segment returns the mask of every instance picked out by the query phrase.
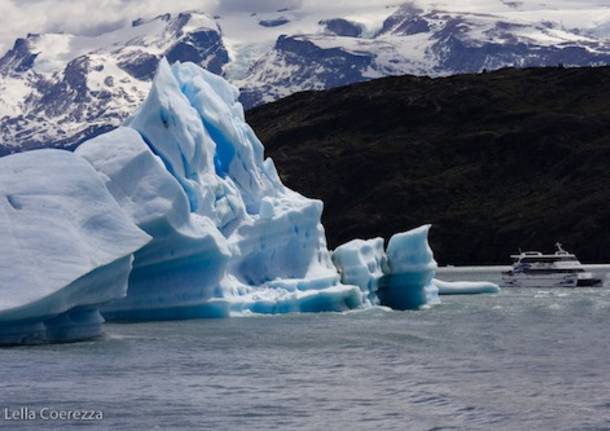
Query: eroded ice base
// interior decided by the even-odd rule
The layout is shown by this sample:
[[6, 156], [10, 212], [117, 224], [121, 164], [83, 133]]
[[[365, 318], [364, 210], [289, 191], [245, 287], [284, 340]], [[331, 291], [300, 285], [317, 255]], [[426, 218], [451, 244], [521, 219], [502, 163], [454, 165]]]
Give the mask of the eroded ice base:
[[102, 335], [102, 325], [104, 321], [98, 309], [78, 307], [45, 320], [31, 320], [13, 321], [0, 326], [0, 345], [8, 346], [15, 345], [70, 342], [86, 340]]

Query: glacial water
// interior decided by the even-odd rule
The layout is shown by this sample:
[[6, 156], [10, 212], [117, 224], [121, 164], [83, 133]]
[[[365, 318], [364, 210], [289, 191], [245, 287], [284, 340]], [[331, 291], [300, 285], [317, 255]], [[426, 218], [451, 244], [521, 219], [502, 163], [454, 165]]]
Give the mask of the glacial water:
[[[66, 429], [169, 430], [298, 430], [610, 430], [610, 288], [568, 290], [506, 289], [499, 295], [442, 297], [443, 305], [417, 312], [396, 312], [377, 309], [339, 314], [288, 315], [271, 317], [250, 316], [231, 319], [120, 325], [108, 324], [103, 339], [72, 344], [0, 349], [0, 428], [14, 430]], [[26, 407], [35, 413], [46, 407], [59, 411], [92, 410], [104, 412], [102, 421], [5, 420], [5, 407], [10, 413]]]

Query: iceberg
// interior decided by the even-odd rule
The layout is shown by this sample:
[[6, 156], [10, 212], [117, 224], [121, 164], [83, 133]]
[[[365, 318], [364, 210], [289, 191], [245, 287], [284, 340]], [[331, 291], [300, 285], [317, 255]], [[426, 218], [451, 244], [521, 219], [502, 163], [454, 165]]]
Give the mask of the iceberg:
[[418, 309], [425, 306], [439, 303], [438, 288], [432, 281], [437, 266], [428, 243], [429, 224], [407, 232], [396, 234], [390, 240], [385, 252], [383, 238], [377, 238], [366, 241], [362, 240], [353, 240], [337, 248], [333, 253], [333, 260], [340, 271], [342, 283], [358, 285], [366, 303], [385, 305], [397, 310]]
[[489, 282], [470, 282], [466, 281], [454, 282], [448, 282], [436, 279], [435, 278], [432, 282], [438, 289], [440, 295], [465, 295], [478, 294], [499, 293], [501, 290], [497, 284]]
[[88, 163], [70, 152], [58, 150], [38, 150], [0, 158], [0, 188], [2, 195], [0, 202], [0, 284], [2, 291], [0, 302], [0, 345], [13, 344], [72, 341], [100, 335], [102, 319], [98, 310], [102, 304], [125, 295], [134, 252], [149, 242], [150, 237], [136, 226], [122, 210]]
[[378, 295], [382, 304], [386, 305], [394, 309], [416, 309], [431, 303], [438, 302], [438, 289], [431, 283], [435, 274], [437, 266], [433, 253], [428, 243], [428, 236], [431, 225], [425, 225], [407, 232], [397, 234], [391, 237], [387, 249], [387, 265], [386, 274], [381, 281]]
[[187, 196], [179, 182], [165, 167], [161, 159], [153, 153], [136, 130], [122, 127], [84, 143], [76, 150], [76, 154], [89, 161], [97, 171], [110, 192], [121, 207], [143, 231], [152, 237], [152, 241], [135, 253], [133, 269], [130, 275], [128, 296], [114, 301], [103, 308], [105, 317], [114, 320], [163, 320], [191, 317], [210, 317], [227, 314], [216, 307], [202, 307], [201, 303], [213, 297], [225, 272], [230, 253], [226, 242], [214, 223], [208, 218], [191, 212]]
[[376, 238], [368, 240], [356, 239], [336, 248], [332, 254], [332, 258], [335, 265], [340, 271], [342, 284], [355, 285], [359, 287], [365, 303], [372, 305], [379, 305], [379, 299], [377, 295], [381, 278], [384, 276], [384, 269], [387, 265], [387, 257], [384, 248], [384, 238]]
[[281, 313], [299, 311], [340, 311], [364, 306], [358, 286], [343, 284], [327, 250], [324, 230], [320, 222], [323, 206], [321, 201], [308, 199], [285, 187], [280, 180], [272, 160], [263, 158], [264, 148], [244, 119], [243, 108], [238, 101], [239, 91], [224, 80], [191, 63], [170, 65], [162, 60], [147, 100], [125, 126], [82, 144], [75, 152], [94, 167], [112, 195], [137, 226], [154, 239], [135, 254], [127, 296], [114, 301], [102, 309], [105, 319], [125, 321], [179, 319], [198, 317], [223, 317], [238, 313]]

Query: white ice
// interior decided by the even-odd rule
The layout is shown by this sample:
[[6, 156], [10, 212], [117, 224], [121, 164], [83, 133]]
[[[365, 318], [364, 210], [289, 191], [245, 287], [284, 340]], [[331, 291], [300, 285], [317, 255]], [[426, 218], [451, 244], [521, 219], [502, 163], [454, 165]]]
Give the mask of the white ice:
[[99, 335], [101, 319], [97, 310], [100, 304], [125, 295], [133, 253], [150, 240], [121, 209], [87, 162], [71, 153], [58, 150], [38, 150], [0, 158], [0, 272], [0, 344], [53, 341], [64, 341]]
[[383, 238], [376, 238], [368, 241], [353, 240], [337, 248], [332, 255], [342, 277], [342, 282], [359, 286], [367, 303], [385, 305], [395, 309], [415, 309], [439, 303], [438, 288], [431, 282], [437, 266], [428, 243], [429, 224], [407, 232], [394, 235], [390, 240], [385, 252]]
[[346, 284], [358, 285], [364, 297], [369, 303], [375, 305], [379, 304], [379, 299], [377, 295], [380, 280], [384, 275], [383, 268], [387, 266], [387, 258], [384, 248], [384, 242], [383, 238], [376, 238], [369, 240], [356, 239], [340, 246], [333, 251], [332, 258], [341, 275], [341, 281]]
[[489, 282], [470, 282], [466, 281], [456, 282], [448, 282], [436, 279], [431, 283], [437, 287], [440, 295], [457, 295], [495, 293], [499, 293], [501, 290], [497, 284]]

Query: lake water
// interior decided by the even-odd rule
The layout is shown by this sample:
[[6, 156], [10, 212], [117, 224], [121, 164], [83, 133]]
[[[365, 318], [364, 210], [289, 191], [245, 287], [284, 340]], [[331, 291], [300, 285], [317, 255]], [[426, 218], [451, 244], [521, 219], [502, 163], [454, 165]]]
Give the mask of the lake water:
[[[442, 297], [443, 305], [416, 312], [396, 312], [377, 309], [339, 314], [294, 315], [106, 326], [106, 336], [99, 340], [72, 344], [0, 349], [0, 428], [15, 430], [29, 429], [204, 430], [280, 429], [285, 430], [610, 430], [610, 289], [567, 290], [505, 289], [501, 295]], [[45, 407], [63, 411], [83, 409], [103, 411], [103, 420], [90, 422], [60, 421], [6, 421], [4, 408], [13, 412], [25, 406], [36, 413]]]

